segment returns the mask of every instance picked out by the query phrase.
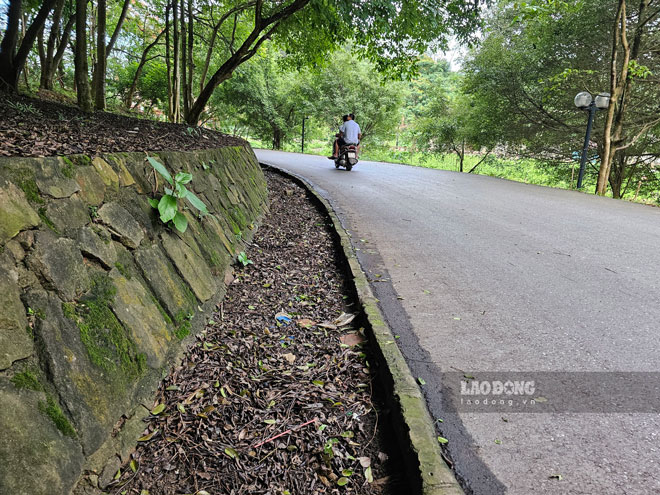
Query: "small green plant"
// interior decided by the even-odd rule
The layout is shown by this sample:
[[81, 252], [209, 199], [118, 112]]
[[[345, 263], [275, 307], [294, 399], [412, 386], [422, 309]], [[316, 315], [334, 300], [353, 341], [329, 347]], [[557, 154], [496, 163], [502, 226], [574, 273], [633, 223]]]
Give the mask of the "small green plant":
[[238, 255], [237, 258], [239, 262], [244, 266], [242, 267], [246, 267], [250, 264], [253, 264], [253, 261], [249, 260], [245, 252], [241, 251]]
[[27, 103], [19, 102], [15, 102], [9, 101], [8, 106], [17, 112], [23, 114], [41, 115], [41, 112], [31, 104]]
[[94, 220], [98, 219], [98, 207], [96, 206], [88, 206], [90, 217]]
[[178, 200], [186, 200], [194, 207], [198, 210], [200, 215], [204, 215], [209, 214], [207, 207], [197, 196], [184, 186], [192, 181], [192, 174], [184, 172], [177, 173], [173, 178], [164, 165], [152, 157], [147, 158], [153, 169], [162, 176], [173, 189], [165, 187], [165, 194], [159, 199], [149, 199], [151, 206], [159, 211], [161, 221], [166, 224], [172, 224], [176, 229], [182, 233], [186, 231], [188, 224], [186, 217], [179, 210]]
[[197, 129], [192, 127], [187, 127], [186, 132], [188, 135], [189, 136], [194, 137], [192, 136], [197, 137], [201, 136], [201, 132]]

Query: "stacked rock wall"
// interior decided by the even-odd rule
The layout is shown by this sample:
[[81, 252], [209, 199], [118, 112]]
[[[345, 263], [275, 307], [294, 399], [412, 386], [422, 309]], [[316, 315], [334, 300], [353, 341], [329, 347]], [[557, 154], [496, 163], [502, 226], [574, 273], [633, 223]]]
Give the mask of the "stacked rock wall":
[[211, 214], [200, 218], [180, 204], [189, 224], [184, 235], [164, 225], [147, 199], [162, 194], [163, 184], [142, 153], [40, 158], [0, 158], [0, 405], [0, 493], [53, 494], [70, 492], [84, 471], [102, 488], [135, 445], [159, 380], [180, 354], [185, 340], [203, 327], [210, 311], [224, 294], [225, 274], [267, 207], [266, 182], [251, 149], [246, 146], [191, 152], [172, 152], [152, 154], [172, 172], [189, 171], [194, 179], [187, 185], [207, 206]]

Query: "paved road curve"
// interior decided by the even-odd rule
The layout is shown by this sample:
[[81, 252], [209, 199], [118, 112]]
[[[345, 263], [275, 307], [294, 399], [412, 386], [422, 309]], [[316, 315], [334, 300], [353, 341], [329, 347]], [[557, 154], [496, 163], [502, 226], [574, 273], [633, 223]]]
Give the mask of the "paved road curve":
[[[594, 388], [604, 388], [606, 397], [615, 372], [660, 372], [660, 209], [567, 191], [538, 187], [487, 177], [373, 162], [360, 162], [352, 172], [335, 170], [331, 161], [321, 157], [258, 150], [259, 160], [304, 176], [330, 200], [348, 229], [385, 314], [415, 375], [423, 378], [431, 415], [444, 419], [438, 428], [449, 440], [449, 452], [467, 491], [482, 494], [660, 494], [660, 409], [654, 406], [649, 413], [644, 396], [637, 395], [623, 404], [627, 411], [614, 413], [613, 404], [623, 402], [616, 393], [611, 403], [591, 394]], [[536, 383], [563, 381], [566, 387], [587, 383], [582, 393], [571, 393], [572, 405], [587, 412], [569, 409], [548, 413], [495, 412], [447, 409], [447, 398], [454, 404], [465, 397], [443, 385], [446, 376], [479, 377], [491, 371], [534, 379]], [[636, 382], [655, 387], [655, 400], [660, 394], [659, 375], [636, 375]], [[538, 406], [545, 407], [556, 397], [536, 396]], [[547, 372], [571, 372], [560, 377]]]

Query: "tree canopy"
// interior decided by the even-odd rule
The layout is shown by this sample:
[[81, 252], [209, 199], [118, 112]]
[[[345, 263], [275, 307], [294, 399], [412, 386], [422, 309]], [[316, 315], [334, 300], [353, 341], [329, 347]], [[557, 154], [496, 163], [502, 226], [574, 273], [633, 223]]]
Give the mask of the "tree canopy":
[[[52, 89], [52, 68], [56, 62], [60, 74], [59, 81], [62, 86], [73, 84], [71, 67], [75, 65], [75, 88], [79, 105], [86, 110], [103, 109], [109, 96], [105, 83], [124, 92], [123, 99], [127, 106], [133, 105], [136, 91], [146, 94], [148, 85], [139, 82], [143, 75], [155, 76], [153, 60], [158, 57], [167, 69], [167, 115], [170, 120], [195, 124], [204, 119], [208, 104], [217, 88], [232, 77], [239, 67], [253, 57], [269, 42], [284, 53], [289, 67], [317, 67], [326, 65], [335, 50], [350, 43], [356, 56], [372, 63], [377, 70], [391, 77], [409, 76], [414, 71], [416, 58], [427, 49], [444, 45], [450, 35], [468, 39], [477, 27], [481, 0], [374, 0], [365, 3], [342, 0], [148, 0], [137, 2], [126, 0], [96, 0], [92, 1], [48, 0], [31, 6], [21, 0], [8, 0], [0, 58], [4, 62], [0, 77], [4, 89], [17, 90], [19, 74], [27, 69], [26, 62], [31, 51], [43, 54], [38, 69], [45, 75], [39, 87]], [[125, 65], [130, 65], [133, 79], [130, 83], [116, 84], [117, 79], [126, 78], [121, 72]], [[58, 59], [54, 58], [55, 46], [65, 53]], [[74, 39], [73, 49], [69, 47], [69, 37]], [[48, 48], [43, 43], [47, 32]], [[152, 90], [148, 100], [154, 101]], [[53, 11], [52, 20], [46, 20]]]

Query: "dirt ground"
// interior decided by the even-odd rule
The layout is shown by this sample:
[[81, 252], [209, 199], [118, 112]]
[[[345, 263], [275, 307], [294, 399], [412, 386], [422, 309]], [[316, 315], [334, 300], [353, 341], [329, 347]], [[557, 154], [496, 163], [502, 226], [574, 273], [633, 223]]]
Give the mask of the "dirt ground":
[[89, 154], [115, 152], [193, 150], [245, 144], [245, 140], [203, 128], [128, 117], [106, 112], [83, 113], [77, 107], [58, 102], [0, 93], [0, 156], [47, 156], [85, 153]]
[[283, 495], [288, 494], [374, 494], [405, 493], [400, 460], [388, 440], [388, 414], [373, 397], [374, 382], [367, 349], [363, 349], [363, 331], [352, 318], [358, 310], [346, 285], [327, 217], [318, 211], [301, 187], [273, 172], [266, 172], [270, 194], [270, 214], [259, 228], [246, 254], [251, 263], [236, 268], [234, 281], [205, 330], [187, 352], [186, 358], [162, 383], [137, 450], [108, 489], [115, 494], [182, 494], [186, 493]]

